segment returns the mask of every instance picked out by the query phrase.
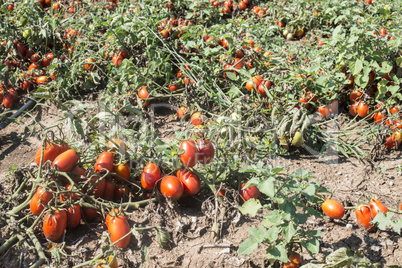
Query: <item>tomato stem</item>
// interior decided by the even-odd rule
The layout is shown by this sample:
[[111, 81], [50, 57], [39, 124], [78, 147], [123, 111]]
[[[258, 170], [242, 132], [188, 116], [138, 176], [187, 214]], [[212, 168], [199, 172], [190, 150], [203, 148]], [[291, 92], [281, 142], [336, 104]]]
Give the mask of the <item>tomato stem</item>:
[[351, 207], [344, 207], [345, 210], [353, 210], [357, 208], [358, 207], [355, 206]]

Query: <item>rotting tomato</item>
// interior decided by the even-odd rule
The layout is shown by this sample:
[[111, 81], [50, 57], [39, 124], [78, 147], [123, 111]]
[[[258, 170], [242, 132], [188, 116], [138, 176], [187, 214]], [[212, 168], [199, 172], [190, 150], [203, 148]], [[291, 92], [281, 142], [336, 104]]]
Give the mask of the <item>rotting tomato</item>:
[[187, 168], [195, 166], [195, 165], [197, 162], [196, 154], [197, 152], [197, 148], [194, 141], [192, 140], [185, 140], [180, 144], [179, 151], [182, 150], [184, 150], [184, 152], [179, 156], [182, 163]]
[[[60, 148], [55, 144], [49, 141], [46, 141], [46, 143], [45, 147], [43, 151], [43, 163], [45, 163], [48, 161], [49, 161], [53, 162], [60, 152]], [[37, 151], [35, 157], [35, 162], [38, 166], [40, 164], [40, 160], [42, 151], [42, 145]]]
[[113, 170], [113, 164], [114, 158], [112, 153], [110, 152], [102, 152], [98, 158], [95, 165], [95, 172], [98, 173], [102, 171], [104, 169], [108, 170], [110, 172], [114, 171]]
[[59, 171], [66, 172], [70, 171], [77, 162], [78, 162], [79, 158], [79, 157], [74, 149], [70, 149], [59, 155], [54, 159], [52, 166], [53, 167], [57, 167]]
[[170, 176], [165, 176], [161, 181], [160, 185], [161, 193], [166, 197], [178, 200], [182, 195], [184, 191], [184, 188], [182, 182], [175, 176]]
[[214, 147], [212, 143], [209, 140], [205, 139], [198, 139], [197, 142], [198, 149], [196, 155], [197, 161], [204, 164], [208, 164], [213, 160], [214, 156]]
[[357, 89], [354, 89], [351, 93], [349, 97], [350, 101], [350, 102], [354, 103], [360, 100], [362, 96], [363, 93]]
[[61, 209], [59, 210], [55, 210], [51, 212], [47, 212], [43, 221], [43, 230], [45, 237], [49, 240], [54, 242], [59, 240], [63, 235], [66, 229], [67, 225], [67, 213], [65, 209]]
[[241, 187], [240, 194], [245, 201], [247, 201], [250, 199], [257, 199], [261, 194], [259, 190], [256, 186], [251, 186], [245, 189], [243, 189], [247, 182], [244, 182]]
[[74, 204], [74, 205], [67, 208], [67, 227], [69, 228], [73, 228], [77, 227], [80, 223], [81, 217], [81, 209], [79, 205], [78, 204]]
[[192, 172], [188, 170], [183, 169], [179, 169], [177, 173], [177, 176], [182, 183], [184, 188], [184, 192], [185, 192], [190, 195], [194, 195], [198, 193], [200, 191], [201, 187], [201, 182], [197, 175], [196, 175]]
[[[117, 214], [119, 215], [111, 215], [107, 225], [108, 227], [108, 232], [110, 235], [111, 242], [113, 243], [120, 239], [121, 239], [120, 241], [115, 244], [115, 246], [122, 248], [126, 248], [130, 243], [131, 239], [131, 233], [130, 235], [131, 229], [126, 218], [125, 217], [122, 213]], [[120, 238], [124, 237], [123, 239]]]
[[344, 216], [345, 212], [345, 210], [342, 204], [335, 200], [331, 199], [325, 199], [323, 203], [322, 204], [322, 209], [325, 214], [331, 218], [336, 219], [340, 219]]
[[161, 174], [161, 172], [158, 166], [155, 164], [151, 162], [146, 165], [142, 173], [141, 178], [141, 184], [144, 189], [148, 190], [152, 190], [154, 187], [156, 183], [160, 178]]
[[381, 213], [386, 214], [388, 211], [387, 207], [380, 201], [377, 199], [373, 200], [370, 200], [369, 205], [371, 213], [371, 217], [374, 219], [378, 213], [379, 212], [383, 212]]
[[30, 202], [30, 209], [33, 215], [38, 216], [41, 214], [45, 206], [50, 202], [54, 195], [50, 192], [46, 191], [46, 189], [40, 186], [36, 191], [36, 192], [33, 196]]

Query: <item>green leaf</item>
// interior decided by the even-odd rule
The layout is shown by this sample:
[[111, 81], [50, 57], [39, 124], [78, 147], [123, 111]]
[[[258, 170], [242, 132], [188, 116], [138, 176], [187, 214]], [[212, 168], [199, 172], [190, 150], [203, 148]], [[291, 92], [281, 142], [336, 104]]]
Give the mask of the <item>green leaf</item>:
[[389, 225], [395, 232], [396, 232], [400, 234], [402, 226], [402, 219], [396, 222], [392, 220], [392, 218], [394, 214], [393, 212], [389, 212], [386, 214], [385, 215], [381, 212], [380, 211], [372, 221], [372, 223], [376, 224], [380, 230], [384, 230], [384, 232]]
[[270, 198], [274, 198], [275, 194], [275, 178], [273, 177], [269, 177], [258, 184], [257, 188], [258, 188], [260, 192], [270, 197]]
[[313, 184], [309, 184], [302, 192], [303, 195], [307, 197], [310, 201], [314, 200], [315, 196], [314, 196], [316, 192], [316, 186]]
[[305, 179], [308, 178], [314, 178], [315, 176], [308, 171], [298, 168], [294, 173], [293, 173], [289, 175], [295, 178]]
[[318, 253], [320, 248], [320, 244], [317, 238], [313, 238], [311, 239], [306, 241], [302, 241], [302, 246], [306, 248], [310, 253], [316, 254]]
[[286, 242], [290, 242], [293, 237], [297, 232], [295, 227], [293, 223], [291, 222], [290, 222], [287, 224], [282, 226], [283, 232], [283, 236], [286, 241]]
[[278, 260], [282, 262], [287, 262], [288, 260], [288, 258], [285, 246], [280, 244], [280, 245], [273, 246], [269, 247], [266, 251], [268, 260], [269, 259], [273, 259]]
[[352, 74], [355, 76], [360, 73], [363, 68], [363, 62], [359, 59], [357, 59], [354, 65], [354, 68], [352, 70]]
[[254, 250], [258, 248], [258, 242], [251, 238], [248, 238], [242, 242], [239, 246], [239, 247], [238, 251], [239, 255], [244, 255], [251, 254]]
[[260, 228], [261, 229], [252, 228], [254, 227], [249, 227], [248, 230], [250, 237], [259, 243], [263, 242], [267, 237], [268, 235], [266, 228], [265, 229], [262, 225]]
[[383, 63], [382, 61], [382, 66], [381, 71], [384, 73], [388, 73], [393, 69], [393, 65], [389, 62], [388, 61], [384, 61]]
[[265, 220], [261, 224], [267, 227], [276, 226], [274, 225], [279, 225], [282, 223], [283, 217], [280, 211], [276, 210], [273, 211], [265, 215], [264, 216]]
[[308, 215], [299, 213], [296, 213], [292, 218], [295, 223], [298, 224], [303, 224], [307, 221], [308, 217]]
[[270, 228], [269, 228], [266, 238], [270, 243], [273, 243], [278, 239], [279, 235], [279, 234], [282, 230], [283, 229], [279, 226], [274, 226]]
[[255, 216], [260, 208], [262, 208], [262, 206], [259, 200], [255, 199], [250, 199], [244, 203], [239, 209], [243, 214], [247, 215]]
[[396, 60], [397, 65], [401, 68], [402, 68], [402, 57], [398, 57]]
[[228, 72], [230, 71], [226, 72], [226, 76], [231, 80], [233, 81], [237, 81], [239, 78], [239, 76], [232, 72]]

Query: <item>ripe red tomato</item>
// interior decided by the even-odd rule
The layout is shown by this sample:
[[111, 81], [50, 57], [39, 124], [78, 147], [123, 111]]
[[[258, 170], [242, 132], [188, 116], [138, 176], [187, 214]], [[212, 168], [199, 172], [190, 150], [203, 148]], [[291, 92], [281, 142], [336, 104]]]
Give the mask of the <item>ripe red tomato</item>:
[[180, 145], [179, 150], [184, 150], [184, 151], [180, 156], [180, 160], [184, 166], [188, 168], [191, 167], [195, 166], [197, 159], [196, 157], [197, 149], [194, 141], [190, 140], [184, 140]]
[[360, 205], [355, 211], [356, 216], [358, 225], [359, 227], [367, 229], [369, 231], [375, 229], [375, 226], [371, 226], [373, 225], [370, 223], [372, 219], [371, 212], [369, 206], [364, 205]]
[[345, 210], [342, 204], [335, 200], [331, 199], [326, 199], [322, 204], [322, 208], [324, 213], [331, 218], [336, 219], [340, 219], [344, 216], [345, 212]]
[[3, 100], [3, 103], [4, 107], [9, 108], [11, 108], [13, 105], [14, 100], [13, 99], [12, 95], [8, 94], [4, 96], [2, 102]]
[[45, 188], [39, 186], [36, 192], [33, 196], [30, 202], [30, 209], [33, 215], [39, 216], [42, 212], [45, 206], [50, 202], [53, 197], [53, 195], [51, 192], [47, 192]]
[[179, 88], [177, 84], [178, 83], [174, 83], [174, 84], [169, 85], [169, 90], [172, 92], [174, 92], [178, 90]]
[[177, 171], [177, 176], [182, 183], [184, 188], [184, 192], [185, 192], [190, 195], [194, 195], [198, 193], [200, 191], [201, 187], [201, 182], [199, 178], [192, 172], [188, 170], [183, 169], [181, 169]]
[[288, 262], [283, 264], [283, 268], [299, 268], [299, 266], [302, 262], [302, 259], [300, 255], [296, 253], [292, 254], [288, 257]]
[[[110, 152], [102, 152], [98, 158], [95, 165], [95, 172], [97, 173], [101, 172], [102, 169], [105, 169], [112, 173], [113, 169], [113, 164], [114, 158], [112, 153]], [[104, 170], [103, 172], [105, 172]]]
[[161, 191], [162, 194], [166, 197], [168, 197], [174, 199], [178, 199], [182, 196], [184, 189], [182, 182], [175, 176], [165, 176], [161, 181], [160, 187]]
[[127, 236], [115, 244], [118, 247], [123, 248], [127, 247], [130, 243], [131, 238], [131, 234], [127, 235], [129, 233], [131, 232], [131, 229], [126, 218], [125, 217], [121, 212], [119, 215], [115, 216], [111, 215], [107, 225], [108, 227], [108, 232], [110, 235], [111, 242], [113, 243], [126, 235]]
[[361, 101], [358, 106], [357, 108], [358, 110], [358, 115], [363, 118], [366, 117], [369, 113], [369, 105], [366, 103], [362, 101]]
[[245, 201], [246, 201], [253, 198], [253, 199], [257, 199], [261, 194], [259, 190], [256, 186], [252, 186], [245, 189], [242, 189], [245, 185], [248, 182], [244, 182], [241, 187], [240, 194]]
[[38, 54], [35, 54], [31, 55], [30, 59], [32, 63], [38, 62], [40, 60], [40, 56]]
[[388, 33], [387, 32], [385, 28], [381, 28], [380, 31], [380, 35], [381, 33], [382, 37], [386, 37], [384, 36]]
[[176, 115], [179, 119], [180, 118], [188, 119], [189, 118], [189, 114], [187, 113], [187, 109], [184, 106], [180, 107], [177, 111]]
[[35, 80], [37, 84], [46, 83], [48, 82], [47, 77], [48, 76], [39, 76], [39, 78], [38, 76], [36, 80]]
[[122, 149], [124, 151], [128, 150], [127, 149], [127, 147], [124, 141], [120, 139], [116, 138], [115, 138], [110, 141], [108, 141], [108, 148], [111, 149], [112, 152], [115, 152], [115, 149]]
[[203, 125], [205, 123], [206, 119], [206, 117], [202, 114], [200, 113], [202, 112], [198, 112], [194, 113], [191, 117], [191, 122], [195, 125]]
[[264, 86], [269, 90], [271, 86], [271, 82], [268, 80], [264, 82], [263, 82], [258, 86], [257, 90], [259, 94], [263, 97], [266, 97], [267, 96]]
[[12, 88], [11, 87], [8, 91], [8, 93], [11, 97], [12, 96], [13, 101], [16, 101], [18, 99], [18, 95], [17, 91]]
[[114, 195], [114, 199], [116, 202], [127, 201], [128, 201], [129, 197], [129, 189], [125, 186], [118, 186], [115, 191]]
[[253, 90], [252, 89], [256, 90], [260, 85], [263, 80], [261, 76], [259, 75], [255, 76], [251, 79], [251, 80], [246, 83], [246, 89], [249, 91]]
[[70, 171], [77, 162], [78, 162], [79, 158], [79, 157], [74, 149], [70, 149], [59, 155], [54, 159], [52, 166], [52, 167], [56, 167], [57, 165], [58, 170], [63, 171], [61, 172], [66, 172]]
[[33, 84], [28, 81], [23, 81], [21, 87], [23, 90], [27, 90], [31, 88], [32, 85]]
[[86, 183], [84, 187], [85, 191], [88, 191], [89, 189], [91, 190], [87, 193], [90, 195], [94, 195], [97, 198], [102, 196], [105, 190], [106, 186], [106, 182], [105, 178], [99, 179], [101, 178], [94, 175], [93, 175], [90, 180]]
[[75, 183], [78, 183], [81, 179], [81, 177], [86, 177], [86, 173], [84, 168], [77, 166], [75, 167], [71, 170], [72, 175], [71, 176], [71, 177]]
[[360, 91], [356, 89], [354, 89], [351, 93], [349, 98], [352, 103], [353, 103], [360, 100], [363, 93]]
[[379, 212], [383, 212], [381, 213], [386, 214], [388, 211], [387, 207], [380, 201], [377, 199], [373, 200], [372, 199], [369, 203], [369, 205], [371, 213], [371, 217], [374, 219], [378, 213]]
[[[56, 144], [49, 142], [51, 141], [46, 141], [46, 144], [44, 150], [43, 159], [43, 163], [47, 162], [48, 161], [54, 161], [57, 156], [59, 155], [60, 149]], [[42, 150], [42, 145], [37, 151], [35, 157], [35, 162], [38, 166], [40, 163], [41, 154]]]
[[42, 67], [44, 67], [44, 68], [49, 66], [54, 57], [52, 53], [47, 53], [49, 54], [46, 54], [44, 59], [43, 59], [41, 63]]
[[121, 56], [119, 56], [116, 55], [112, 57], [112, 61], [115, 66], [119, 67], [119, 66], [122, 62], [124, 60], [123, 56], [119, 55]]
[[146, 86], [142, 86], [138, 91], [138, 95], [140, 98], [145, 100], [151, 97], [147, 91]]
[[72, 201], [77, 200], [81, 198], [81, 195], [76, 193], [74, 193], [78, 191], [77, 188], [74, 188], [71, 186], [73, 185], [69, 184], [65, 186], [65, 191], [69, 191], [73, 188], [72, 192], [71, 193], [71, 194], [67, 192], [68, 193], [60, 194], [59, 196], [60, 202], [68, 201], [71, 198]]
[[152, 190], [154, 187], [156, 183], [160, 178], [161, 174], [161, 172], [159, 168], [156, 164], [152, 163], [148, 163], [145, 167], [142, 173], [141, 178], [141, 184], [144, 189], [148, 190]]
[[109, 201], [113, 200], [115, 192], [115, 185], [113, 181], [107, 180], [105, 182], [105, 188], [102, 195], [100, 196], [104, 199]]
[[130, 168], [128, 163], [127, 163], [123, 165], [115, 165], [114, 168], [114, 173], [116, 173], [116, 175], [114, 175], [114, 179], [118, 182], [121, 183], [126, 181], [122, 180], [124, 179], [127, 181], [129, 181], [130, 177]]
[[82, 208], [83, 213], [83, 217], [86, 221], [91, 222], [92, 222], [101, 215], [99, 211], [91, 208]]
[[91, 71], [97, 70], [96, 69], [96, 67], [94, 63], [96, 63], [95, 59], [91, 58], [89, 58], [85, 60], [85, 66], [86, 70]]
[[330, 112], [327, 106], [322, 106], [318, 108], [318, 110], [326, 119], [330, 118]]
[[378, 111], [380, 112], [376, 112], [374, 116], [374, 122], [377, 123], [381, 123], [385, 121], [386, 119], [386, 114], [382, 112]]
[[60, 239], [63, 235], [67, 226], [67, 215], [66, 210], [62, 209], [60, 210], [55, 210], [51, 212], [47, 212], [43, 221], [43, 231], [46, 238], [54, 242]]
[[81, 209], [79, 205], [78, 204], [74, 204], [74, 205], [68, 208], [67, 209], [67, 227], [69, 228], [73, 228], [77, 227], [80, 223], [81, 217]]
[[199, 139], [197, 140], [198, 152], [197, 154], [196, 152], [196, 157], [199, 163], [208, 164], [213, 160], [214, 156], [214, 147], [212, 143], [209, 140]]
[[358, 113], [358, 107], [359, 103], [355, 102], [357, 103], [353, 103], [350, 107], [349, 110], [349, 114], [353, 116], [356, 116]]
[[393, 114], [397, 113], [400, 109], [399, 107], [391, 107], [390, 110], [391, 114]]

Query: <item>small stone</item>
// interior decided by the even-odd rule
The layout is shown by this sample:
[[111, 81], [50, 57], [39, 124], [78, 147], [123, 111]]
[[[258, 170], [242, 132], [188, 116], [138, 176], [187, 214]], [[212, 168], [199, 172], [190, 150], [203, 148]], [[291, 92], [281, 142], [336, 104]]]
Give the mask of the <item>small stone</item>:
[[346, 223], [346, 228], [351, 229], [353, 228], [353, 225], [349, 223], [347, 225]]
[[394, 184], [393, 180], [392, 182], [391, 180], [389, 183], [390, 186], [393, 186]]

